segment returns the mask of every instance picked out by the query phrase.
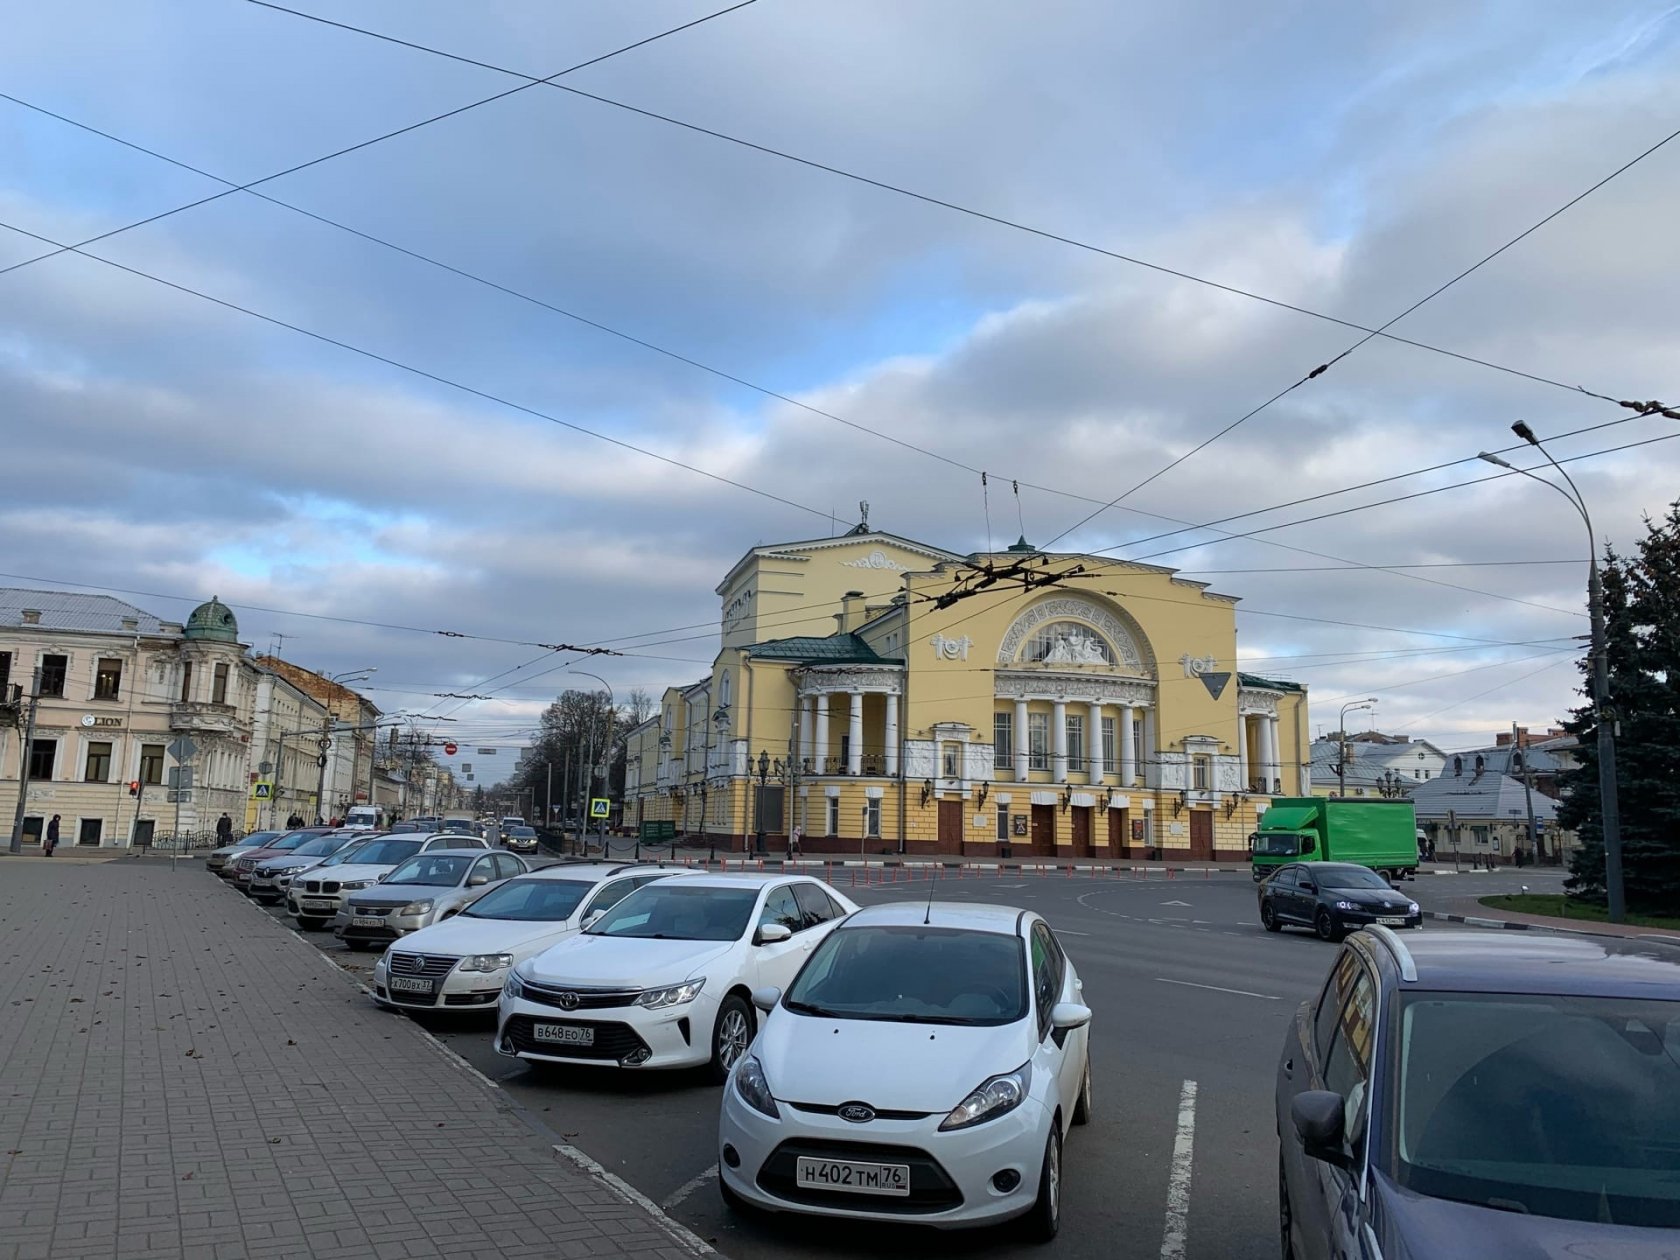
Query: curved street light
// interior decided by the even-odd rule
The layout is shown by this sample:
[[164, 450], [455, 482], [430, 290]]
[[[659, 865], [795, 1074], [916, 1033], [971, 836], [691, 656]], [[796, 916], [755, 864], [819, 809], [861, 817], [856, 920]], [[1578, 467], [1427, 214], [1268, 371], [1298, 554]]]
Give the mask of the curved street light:
[[1345, 769], [1347, 757], [1346, 716], [1350, 711], [1355, 711], [1372, 709], [1377, 703], [1377, 698], [1367, 698], [1362, 700], [1351, 701], [1341, 706], [1338, 725], [1339, 757], [1337, 765], [1338, 787], [1338, 797], [1345, 797]]
[[1597, 730], [1598, 766], [1608, 919], [1615, 924], [1625, 921], [1625, 903], [1614, 741], [1614, 714], [1611, 707], [1602, 585], [1594, 527], [1581, 492], [1565, 469], [1553, 458], [1527, 424], [1519, 420], [1510, 427], [1515, 434], [1540, 452], [1568, 485], [1568, 489], [1488, 452], [1480, 452], [1477, 458], [1534, 480], [1562, 495], [1576, 509], [1587, 531], [1589, 544], [1588, 594], [1590, 625], [1590, 652], [1593, 663], [1594, 718]]

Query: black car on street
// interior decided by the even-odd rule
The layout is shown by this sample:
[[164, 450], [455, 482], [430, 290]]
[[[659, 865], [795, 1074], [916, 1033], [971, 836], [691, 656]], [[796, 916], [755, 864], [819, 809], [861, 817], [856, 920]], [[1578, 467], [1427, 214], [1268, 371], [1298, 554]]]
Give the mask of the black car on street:
[[1419, 904], [1393, 888], [1381, 873], [1353, 863], [1303, 862], [1280, 866], [1257, 888], [1260, 921], [1266, 930], [1276, 932], [1287, 926], [1311, 927], [1323, 941], [1339, 941], [1347, 931], [1374, 924], [1398, 928], [1421, 928], [1422, 918]]

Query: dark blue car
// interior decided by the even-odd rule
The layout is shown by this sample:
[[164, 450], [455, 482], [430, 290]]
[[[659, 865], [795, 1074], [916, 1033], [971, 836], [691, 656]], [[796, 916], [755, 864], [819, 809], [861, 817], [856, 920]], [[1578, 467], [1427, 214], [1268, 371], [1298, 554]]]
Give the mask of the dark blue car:
[[1280, 1148], [1280, 1231], [1284, 1260], [1438, 1260], [1445, 1257], [1670, 1260], [1680, 1251], [1680, 946], [1647, 939], [1444, 931], [1406, 939], [1379, 926], [1352, 934], [1343, 944], [1321, 994], [1299, 1010], [1280, 1059], [1276, 1103]]

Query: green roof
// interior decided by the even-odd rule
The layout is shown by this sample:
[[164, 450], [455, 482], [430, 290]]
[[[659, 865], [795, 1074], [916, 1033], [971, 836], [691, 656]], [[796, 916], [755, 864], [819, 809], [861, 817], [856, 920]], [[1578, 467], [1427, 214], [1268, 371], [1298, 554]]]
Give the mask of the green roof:
[[848, 633], [829, 636], [799, 636], [754, 644], [746, 649], [755, 659], [784, 660], [819, 663], [903, 664], [902, 659], [882, 657], [857, 635]]
[[1276, 831], [1297, 831], [1306, 830], [1315, 819], [1318, 813], [1318, 806], [1297, 806], [1281, 807], [1275, 806], [1265, 810], [1260, 819], [1259, 830]]
[[1282, 680], [1270, 679], [1257, 675], [1239, 672], [1238, 677], [1239, 685], [1288, 692], [1304, 692], [1305, 688], [1300, 684]]

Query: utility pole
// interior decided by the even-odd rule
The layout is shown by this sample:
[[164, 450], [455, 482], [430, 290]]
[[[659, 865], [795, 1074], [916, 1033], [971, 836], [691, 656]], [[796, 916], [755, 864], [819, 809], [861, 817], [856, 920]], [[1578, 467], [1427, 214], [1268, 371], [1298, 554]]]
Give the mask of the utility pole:
[[323, 714], [320, 738], [318, 746], [318, 764], [319, 772], [316, 799], [316, 813], [318, 821], [325, 822], [330, 815], [325, 806], [325, 793], [328, 759], [328, 750], [331, 740], [330, 732], [331, 722], [331, 712]]
[[10, 838], [9, 851], [14, 854], [21, 853], [29, 774], [28, 765], [36, 722], [42, 670], [36, 666], [32, 675], [28, 714], [20, 748], [19, 787], [13, 827]]
[[1518, 726], [1514, 721], [1512, 727], [1513, 755], [1521, 757], [1522, 781], [1524, 786], [1529, 849], [1534, 861], [1538, 865], [1542, 856], [1534, 810], [1532, 794], [1532, 773], [1527, 749], [1521, 742]]

